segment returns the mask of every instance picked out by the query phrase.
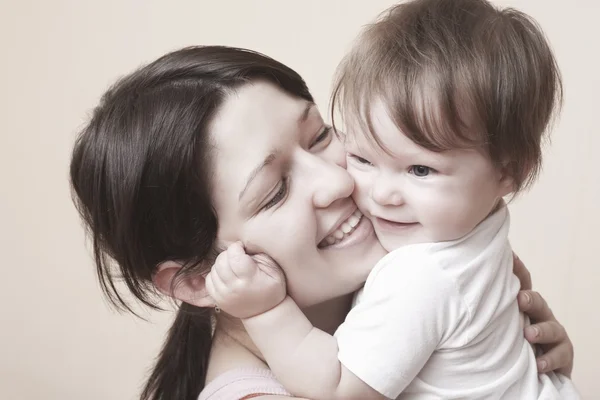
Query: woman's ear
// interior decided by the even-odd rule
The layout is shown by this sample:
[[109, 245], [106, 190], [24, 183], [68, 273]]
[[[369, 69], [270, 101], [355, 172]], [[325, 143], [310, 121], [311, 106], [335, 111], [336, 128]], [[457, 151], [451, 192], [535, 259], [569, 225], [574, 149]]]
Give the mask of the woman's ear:
[[205, 283], [205, 275], [184, 275], [176, 277], [176, 275], [182, 268], [181, 264], [174, 261], [165, 261], [159, 265], [153, 277], [153, 282], [156, 288], [162, 293], [173, 298], [198, 307], [215, 307], [215, 302], [208, 294]]

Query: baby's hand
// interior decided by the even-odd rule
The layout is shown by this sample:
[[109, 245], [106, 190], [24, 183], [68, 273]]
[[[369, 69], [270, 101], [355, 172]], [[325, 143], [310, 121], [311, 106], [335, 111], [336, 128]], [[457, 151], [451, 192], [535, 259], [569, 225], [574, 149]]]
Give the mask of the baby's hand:
[[267, 311], [282, 302], [286, 295], [285, 277], [279, 266], [269, 257], [262, 254], [251, 256], [247, 255], [241, 243], [236, 242], [218, 256], [210, 272], [206, 277], [206, 287], [209, 294], [215, 301], [216, 305], [227, 313], [237, 318], [249, 318]]

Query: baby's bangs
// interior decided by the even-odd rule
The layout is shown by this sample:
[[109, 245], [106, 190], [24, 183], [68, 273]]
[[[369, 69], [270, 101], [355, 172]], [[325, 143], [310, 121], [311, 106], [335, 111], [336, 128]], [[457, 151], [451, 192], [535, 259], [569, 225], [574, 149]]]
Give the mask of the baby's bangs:
[[373, 106], [381, 100], [391, 120], [399, 130], [415, 143], [428, 150], [438, 152], [461, 148], [475, 148], [484, 145], [485, 133], [480, 131], [479, 117], [474, 115], [476, 111], [465, 88], [457, 89], [456, 81], [444, 73], [425, 73], [421, 71], [397, 71], [393, 74], [385, 73], [374, 68], [364, 68], [359, 76], [347, 72], [339, 79], [334, 92], [333, 107], [338, 111], [349, 134], [354, 135], [362, 135], [373, 141], [385, 152], [393, 154], [393, 150], [385, 147], [373, 126]]

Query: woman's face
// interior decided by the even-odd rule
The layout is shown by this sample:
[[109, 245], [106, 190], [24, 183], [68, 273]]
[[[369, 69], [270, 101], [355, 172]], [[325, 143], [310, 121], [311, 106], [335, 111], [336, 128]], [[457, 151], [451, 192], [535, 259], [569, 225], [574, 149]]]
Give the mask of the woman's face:
[[322, 119], [316, 107], [305, 100], [293, 97], [267, 82], [256, 82], [242, 87], [227, 99], [211, 126], [211, 137], [214, 148], [213, 198], [219, 222], [218, 241], [224, 247], [241, 239], [249, 254], [267, 253], [284, 269], [288, 284], [288, 292], [302, 308], [352, 292], [360, 287], [374, 265], [385, 253], [375, 236], [370, 222], [357, 213], [357, 208], [351, 196], [355, 185], [345, 169], [345, 153], [342, 145]]

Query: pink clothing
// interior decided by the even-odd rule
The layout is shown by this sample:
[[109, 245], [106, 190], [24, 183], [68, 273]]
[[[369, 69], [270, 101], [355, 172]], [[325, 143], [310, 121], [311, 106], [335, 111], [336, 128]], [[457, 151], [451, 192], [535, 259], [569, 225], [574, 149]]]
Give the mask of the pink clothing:
[[263, 395], [269, 395], [292, 396], [277, 380], [272, 372], [268, 369], [256, 368], [237, 368], [224, 373], [220, 375], [208, 384], [207, 384], [197, 400], [238, 400], [249, 399]]

